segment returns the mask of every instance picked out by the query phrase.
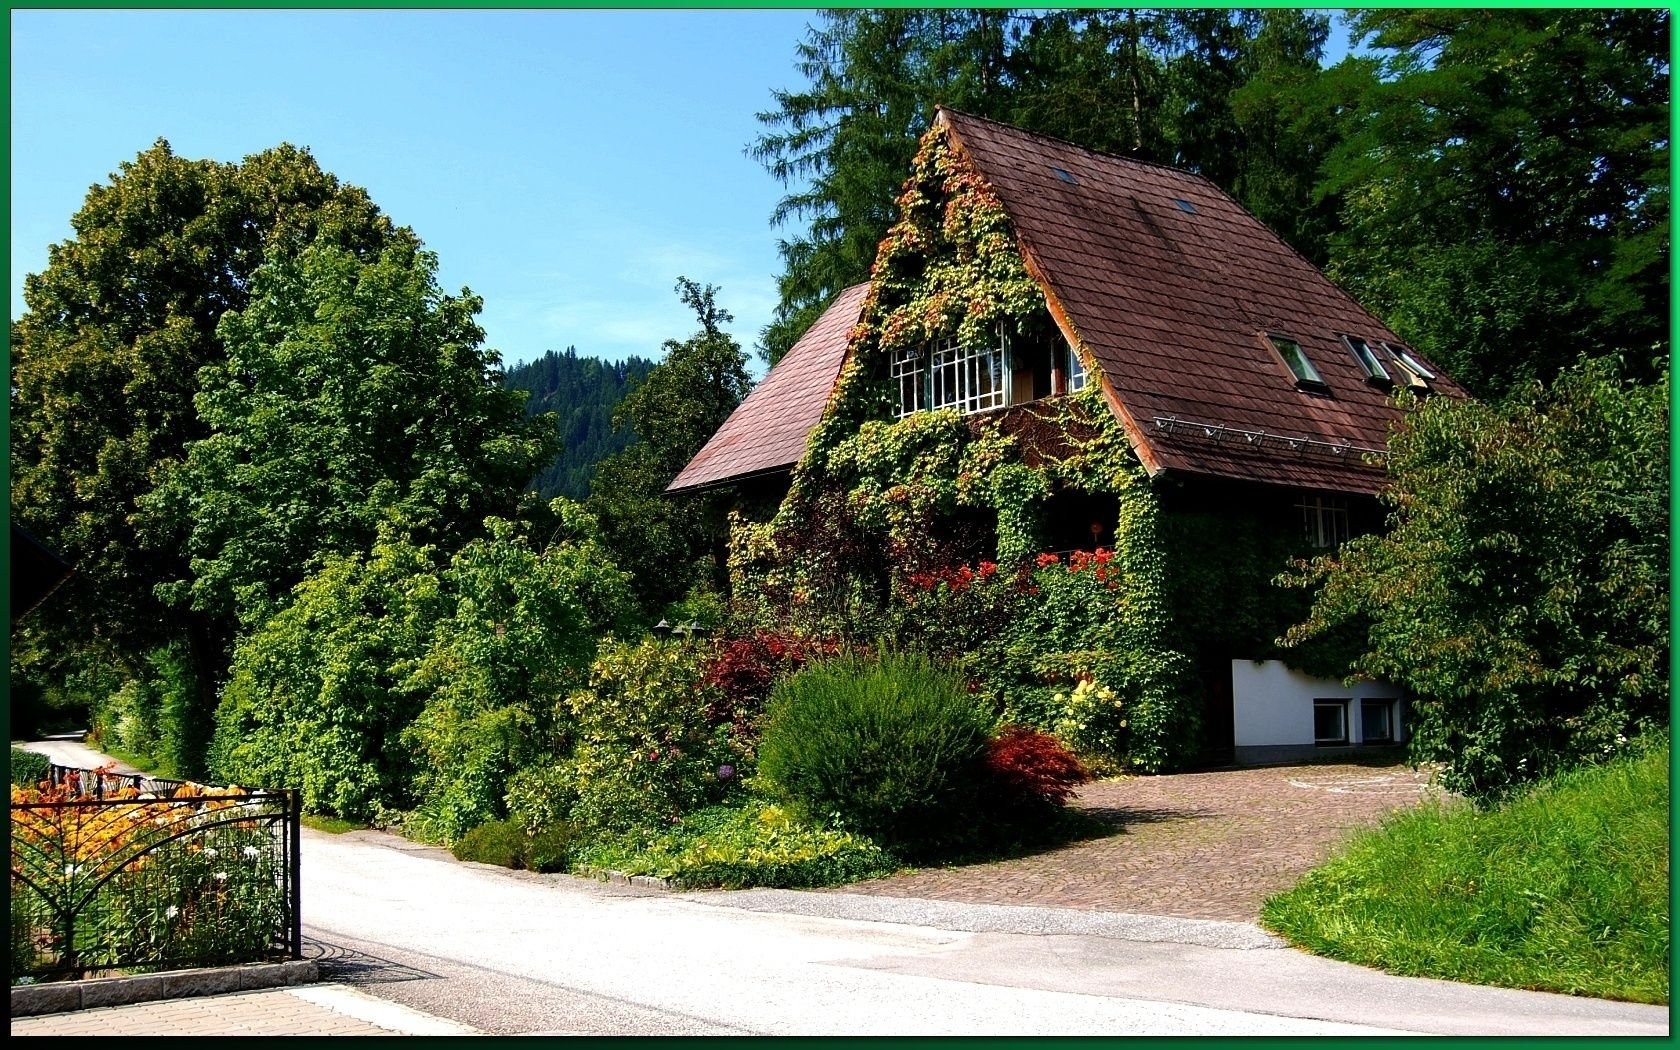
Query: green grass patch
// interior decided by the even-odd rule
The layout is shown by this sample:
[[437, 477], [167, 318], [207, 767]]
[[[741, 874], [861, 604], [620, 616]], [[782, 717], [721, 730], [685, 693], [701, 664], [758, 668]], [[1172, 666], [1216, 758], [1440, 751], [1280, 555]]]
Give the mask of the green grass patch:
[[1356, 835], [1333, 860], [1306, 875], [1294, 888], [1265, 902], [1261, 924], [1312, 952], [1401, 974], [1650, 1003], [1669, 1002], [1668, 747], [1665, 742], [1640, 756], [1566, 773], [1495, 809], [1478, 811], [1463, 801], [1431, 804], [1392, 817], [1377, 829]]
[[896, 861], [873, 842], [863, 836], [814, 827], [796, 818], [782, 807], [755, 801], [738, 808], [715, 806], [689, 815], [670, 830], [617, 835], [589, 843], [574, 854], [573, 869], [583, 875], [612, 870], [634, 875], [654, 875], [669, 878], [682, 887], [744, 888], [758, 886], [797, 888], [837, 885], [886, 874], [896, 869]]
[[303, 826], [329, 834], [342, 834], [347, 832], [368, 829], [366, 824], [329, 815], [313, 814], [306, 813], [301, 815], [300, 819]]

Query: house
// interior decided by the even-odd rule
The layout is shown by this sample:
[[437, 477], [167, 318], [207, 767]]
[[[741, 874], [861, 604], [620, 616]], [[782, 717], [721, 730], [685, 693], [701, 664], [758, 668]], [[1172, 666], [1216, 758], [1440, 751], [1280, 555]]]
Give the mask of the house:
[[[973, 116], [941, 109], [900, 201], [901, 222], [883, 243], [871, 282], [845, 289], [671, 484], [672, 493], [727, 485], [781, 487], [824, 438], [825, 421], [842, 430], [871, 415], [903, 418], [941, 407], [1022, 435], [1029, 455], [1034, 424], [1067, 395], [1094, 389], [1119, 427], [1165, 516], [1192, 525], [1199, 545], [1178, 559], [1185, 582], [1234, 550], [1280, 537], [1300, 555], [1379, 527], [1386, 434], [1402, 413], [1395, 392], [1463, 397], [1462, 389], [1223, 191], [1192, 173], [1093, 151]], [[1203, 760], [1268, 760], [1405, 739], [1405, 720], [1398, 692], [1376, 683], [1348, 689], [1335, 677], [1311, 677], [1268, 657], [1269, 641], [1287, 625], [1263, 591], [1284, 561], [1252, 567], [1244, 584], [1204, 583], [1206, 614], [1187, 617], [1204, 704]], [[1103, 544], [1115, 528], [1115, 500], [1106, 493], [1073, 489], [1052, 492], [1038, 509], [1040, 547], [1053, 550]]]

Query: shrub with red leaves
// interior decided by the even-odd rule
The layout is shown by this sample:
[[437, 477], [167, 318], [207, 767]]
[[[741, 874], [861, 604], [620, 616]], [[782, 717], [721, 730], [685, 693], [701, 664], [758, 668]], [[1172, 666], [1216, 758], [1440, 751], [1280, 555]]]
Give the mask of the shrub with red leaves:
[[989, 742], [985, 756], [985, 764], [989, 779], [999, 795], [998, 802], [1006, 810], [1040, 810], [1062, 808], [1078, 786], [1093, 779], [1089, 770], [1055, 737], [1024, 726], [1008, 726]]
[[828, 640], [803, 638], [797, 635], [758, 630], [748, 636], [724, 641], [703, 669], [705, 683], [719, 692], [707, 715], [714, 725], [727, 721], [743, 729], [761, 713], [771, 690], [777, 681], [814, 659], [838, 652], [838, 644]]

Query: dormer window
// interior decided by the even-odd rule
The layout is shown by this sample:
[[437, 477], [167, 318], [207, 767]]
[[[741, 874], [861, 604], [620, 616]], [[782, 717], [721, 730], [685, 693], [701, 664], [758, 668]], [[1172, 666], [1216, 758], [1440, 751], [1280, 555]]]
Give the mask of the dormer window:
[[1298, 341], [1288, 336], [1279, 334], [1268, 334], [1266, 338], [1292, 374], [1298, 388], [1318, 392], [1327, 392], [1328, 388], [1313, 365]]
[[1386, 386], [1391, 385], [1393, 381], [1391, 377], [1367, 342], [1358, 336], [1343, 335], [1342, 338], [1365, 374], [1367, 381], [1373, 385]]

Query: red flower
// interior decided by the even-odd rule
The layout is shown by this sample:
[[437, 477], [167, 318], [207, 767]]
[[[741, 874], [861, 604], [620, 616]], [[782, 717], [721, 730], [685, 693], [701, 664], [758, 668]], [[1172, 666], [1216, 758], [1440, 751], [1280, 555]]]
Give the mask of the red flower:
[[1036, 559], [1036, 563], [1037, 567], [1042, 568], [1060, 564], [1060, 560], [1059, 556], [1053, 553], [1040, 553]]

